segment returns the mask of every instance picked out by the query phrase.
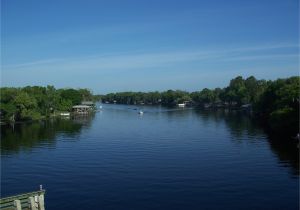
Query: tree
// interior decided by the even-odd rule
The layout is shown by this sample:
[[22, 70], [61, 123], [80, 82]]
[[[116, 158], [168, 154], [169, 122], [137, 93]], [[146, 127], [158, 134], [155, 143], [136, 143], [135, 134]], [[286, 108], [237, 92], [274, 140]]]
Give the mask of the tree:
[[256, 103], [259, 99], [259, 98], [264, 91], [266, 87], [266, 81], [264, 80], [255, 80], [257, 79], [253, 76], [249, 76], [245, 81], [245, 86], [247, 90], [247, 102], [254, 103]]
[[81, 95], [81, 99], [84, 101], [93, 101], [93, 95], [91, 91], [87, 89], [80, 89], [78, 90], [80, 95]]
[[72, 103], [72, 105], [80, 104], [82, 100], [82, 96], [79, 91], [78, 91], [74, 89], [63, 89], [59, 91], [61, 92], [60, 95], [61, 97], [67, 100], [70, 100]]
[[299, 82], [299, 77], [291, 77], [287, 79], [279, 79], [275, 81], [268, 81], [267, 86], [265, 90], [255, 105], [255, 112], [263, 117], [268, 123], [274, 132], [282, 132], [287, 133], [291, 135], [295, 135], [299, 130], [299, 91], [300, 87]]
[[226, 99], [230, 101], [231, 103], [236, 102], [238, 106], [239, 106], [244, 103], [247, 103], [248, 101], [247, 95], [247, 91], [244, 80], [241, 76], [239, 76], [231, 80], [228, 88], [226, 88], [226, 95], [227, 95]]
[[204, 88], [200, 93], [200, 102], [203, 103], [210, 103], [214, 102], [215, 97], [213, 91], [207, 88]]
[[31, 96], [27, 93], [23, 91], [20, 91], [16, 96], [13, 102], [17, 108], [17, 118], [20, 119], [24, 120], [29, 119], [36, 119], [40, 117], [40, 113], [37, 111], [36, 110], [37, 106], [37, 102], [35, 98]]

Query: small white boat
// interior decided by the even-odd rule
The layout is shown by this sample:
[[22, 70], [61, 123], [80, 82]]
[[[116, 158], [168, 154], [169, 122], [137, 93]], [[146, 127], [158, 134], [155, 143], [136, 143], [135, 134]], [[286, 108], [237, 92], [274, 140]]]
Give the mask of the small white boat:
[[178, 104], [178, 107], [185, 107], [185, 104], [183, 102], [182, 104]]
[[138, 114], [142, 115], [143, 113], [144, 112], [140, 110], [138, 113]]

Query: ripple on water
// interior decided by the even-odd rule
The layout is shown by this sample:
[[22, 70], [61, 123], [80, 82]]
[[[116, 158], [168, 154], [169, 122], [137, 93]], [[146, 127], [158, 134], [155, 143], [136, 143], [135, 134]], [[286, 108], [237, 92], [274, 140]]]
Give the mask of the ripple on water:
[[[299, 166], [297, 169], [297, 154], [292, 150], [272, 144], [263, 130], [246, 118], [226, 113], [215, 113], [192, 110], [178, 110], [149, 107], [142, 107], [145, 112], [143, 117], [138, 116], [135, 110], [131, 110], [129, 106], [112, 105], [107, 107], [103, 105], [103, 112], [86, 119], [66, 120], [32, 127], [23, 125], [14, 133], [7, 131], [1, 140], [1, 174], [3, 195], [11, 194], [36, 190], [41, 183], [47, 189], [46, 200], [47, 209], [82, 209], [82, 206], [91, 209], [167, 209], [240, 209], [298, 209], [298, 194]], [[30, 130], [30, 136], [26, 136]]]

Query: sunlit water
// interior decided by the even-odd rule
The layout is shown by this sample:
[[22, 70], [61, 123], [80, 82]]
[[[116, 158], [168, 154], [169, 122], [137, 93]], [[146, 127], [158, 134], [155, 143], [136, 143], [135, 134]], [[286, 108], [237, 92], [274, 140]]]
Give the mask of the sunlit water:
[[[220, 111], [204, 111], [189, 109], [170, 109], [159, 107], [142, 107], [119, 105], [103, 105], [103, 110], [90, 117], [81, 117], [26, 124], [17, 124], [13, 126], [2, 126], [1, 135], [1, 197], [36, 190], [41, 183], [46, 190], [45, 209], [187, 209], [299, 209], [298, 199], [299, 167], [298, 149], [293, 145], [283, 145], [271, 140], [263, 130], [247, 116], [236, 113]], [[140, 108], [144, 111], [144, 115], [137, 115]]]

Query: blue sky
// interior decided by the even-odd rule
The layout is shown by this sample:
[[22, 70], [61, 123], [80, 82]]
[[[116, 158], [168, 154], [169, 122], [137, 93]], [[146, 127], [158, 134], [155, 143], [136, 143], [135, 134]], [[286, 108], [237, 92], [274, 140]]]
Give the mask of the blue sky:
[[255, 0], [249, 1], [233, 0], [223, 1], [211, 0], [207, 1], [195, 0], [118, 0], [51, 0], [46, 1], [36, 0], [1, 0], [1, 86], [52, 85], [58, 88], [68, 87], [79, 88], [89, 88], [95, 93], [105, 93], [119, 91], [145, 91], [175, 89], [192, 91], [204, 88], [225, 87], [231, 78], [241, 75], [246, 77], [252, 75], [260, 79], [275, 79], [299, 74], [299, 0]]

